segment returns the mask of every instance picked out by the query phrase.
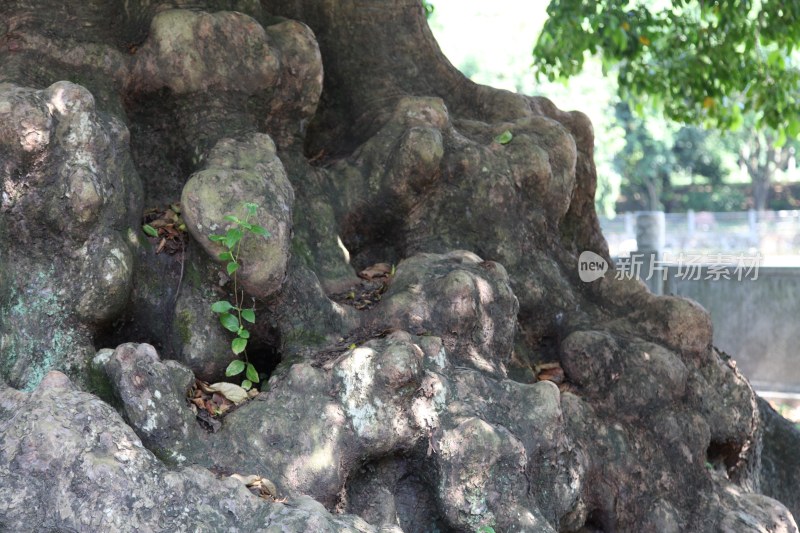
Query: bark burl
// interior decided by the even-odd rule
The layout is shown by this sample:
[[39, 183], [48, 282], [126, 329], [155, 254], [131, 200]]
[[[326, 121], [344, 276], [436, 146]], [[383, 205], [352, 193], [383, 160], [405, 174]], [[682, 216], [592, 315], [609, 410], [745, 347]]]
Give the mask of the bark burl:
[[[691, 300], [651, 296], [639, 282], [604, 277], [586, 284], [578, 276], [578, 254], [587, 250], [609, 259], [594, 209], [593, 131], [585, 114], [558, 110], [549, 101], [476, 85], [463, 77], [439, 52], [418, 0], [196, 0], [190, 1], [8, 0], [0, 5], [0, 435], [0, 529], [12, 531], [480, 531], [588, 532], [593, 531], [798, 531], [791, 512], [800, 512], [796, 483], [798, 434], [756, 396], [733, 362], [713, 348], [710, 317]], [[259, 317], [249, 339], [248, 358], [270, 377], [259, 395], [207, 429], [186, 400], [195, 378], [219, 381], [230, 358], [230, 339], [209, 305], [233, 295], [207, 235], [226, 230], [224, 214], [242, 215], [245, 201], [259, 204], [257, 219], [273, 236], [242, 247], [240, 282]], [[259, 498], [229, 474], [259, 475], [273, 482], [277, 497]], [[149, 239], [140, 226], [169, 212], [186, 224]], [[506, 130], [513, 136], [505, 145], [494, 140]], [[539, 380], [543, 363], [555, 381]]]

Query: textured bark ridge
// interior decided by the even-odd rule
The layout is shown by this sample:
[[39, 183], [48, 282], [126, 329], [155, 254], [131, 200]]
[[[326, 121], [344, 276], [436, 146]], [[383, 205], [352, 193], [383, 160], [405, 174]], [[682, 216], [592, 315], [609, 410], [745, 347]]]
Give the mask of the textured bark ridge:
[[[165, 2], [9, 1], [0, 6], [0, 443], [0, 529], [12, 531], [453, 531], [614, 532], [798, 531], [790, 511], [799, 512], [797, 432], [757, 398], [732, 361], [712, 347], [710, 317], [692, 301], [650, 295], [641, 283], [607, 276], [589, 284], [579, 281], [577, 256], [586, 249], [608, 258], [593, 206], [595, 179], [592, 126], [582, 113], [558, 111], [549, 101], [478, 86], [463, 78], [438, 51], [417, 0], [347, 2], [328, 0]], [[207, 236], [227, 230], [226, 214], [242, 215], [245, 201], [259, 204], [257, 221], [272, 233], [271, 239], [244, 243], [239, 281], [258, 313], [248, 348], [249, 359], [270, 378], [260, 394], [210, 426], [201, 424], [186, 397], [196, 378], [218, 382], [230, 358], [230, 337], [210, 311], [211, 303], [232, 296], [233, 285], [216, 258], [221, 249]], [[167, 210], [178, 210], [187, 229], [149, 239], [141, 230], [144, 217]], [[230, 474], [263, 476], [278, 492], [261, 499]], [[494, 139], [507, 130], [513, 138], [505, 145]]]

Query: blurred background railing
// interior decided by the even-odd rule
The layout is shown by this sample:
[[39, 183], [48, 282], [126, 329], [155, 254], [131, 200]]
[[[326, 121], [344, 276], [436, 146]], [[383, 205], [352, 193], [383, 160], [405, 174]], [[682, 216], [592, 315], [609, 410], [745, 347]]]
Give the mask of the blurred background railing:
[[[665, 223], [663, 255], [674, 258], [681, 254], [703, 255], [711, 262], [716, 255], [760, 255], [762, 266], [800, 266], [800, 210], [786, 211], [750, 211], [740, 212], [706, 212], [664, 213]], [[611, 257], [624, 257], [637, 250], [636, 213], [621, 213], [614, 218], [600, 217], [600, 224], [609, 246]]]

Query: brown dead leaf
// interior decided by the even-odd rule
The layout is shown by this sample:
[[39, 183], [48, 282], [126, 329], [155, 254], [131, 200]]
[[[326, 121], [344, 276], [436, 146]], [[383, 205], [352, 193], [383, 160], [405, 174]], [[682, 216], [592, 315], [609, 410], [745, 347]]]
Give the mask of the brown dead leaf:
[[196, 414], [197, 419], [206, 427], [206, 429], [215, 434], [221, 427], [222, 423], [218, 420], [214, 419], [212, 415], [204, 409], [200, 409]]
[[558, 385], [560, 392], [564, 393], [566, 392], [575, 393], [577, 392], [577, 388], [574, 384], [570, 383], [562, 383]]
[[384, 263], [377, 263], [359, 272], [358, 276], [364, 279], [371, 280], [377, 278], [389, 277], [392, 269], [390, 264]]
[[221, 405], [225, 402], [225, 398], [222, 394], [218, 392], [214, 392], [211, 399], [213, 403], [217, 406]]
[[559, 367], [542, 370], [537, 376], [538, 380], [541, 381], [547, 380], [559, 384], [563, 383], [565, 378], [564, 371]]
[[158, 254], [165, 248], [166, 244], [166, 238], [162, 238], [157, 249], [155, 253]]
[[556, 368], [560, 368], [560, 362], [546, 362], [544, 363], [537, 364], [534, 366], [534, 370], [537, 374], [544, 370], [554, 369]]
[[433, 434], [430, 430], [428, 433], [428, 443], [427, 456], [431, 456], [433, 454], [439, 454], [439, 451], [433, 439]]
[[243, 483], [244, 485], [249, 486], [256, 482], [261, 477], [256, 475], [243, 475], [235, 473], [229, 476]]
[[274, 483], [269, 480], [265, 478], [262, 478], [260, 484], [261, 489], [273, 498], [276, 498], [278, 494], [277, 492], [277, 488]]
[[232, 474], [231, 477], [241, 482], [254, 494], [265, 499], [276, 500], [278, 495], [277, 488], [274, 483], [267, 479], [257, 475], [250, 475]]
[[155, 208], [147, 209], [143, 214], [141, 223], [146, 224], [155, 229], [160, 240], [156, 253], [166, 252], [173, 255], [184, 250], [186, 235], [186, 229], [185, 224], [180, 216], [180, 206], [177, 202], [166, 208]]
[[314, 165], [325, 158], [327, 154], [326, 155], [326, 150], [322, 149], [315, 155], [308, 160], [309, 164]]
[[209, 394], [209, 395], [214, 393], [215, 391], [211, 388], [207, 382], [202, 381], [198, 379], [197, 381], [196, 379], [196, 384], [198, 388], [198, 390], [200, 390], [204, 393]]

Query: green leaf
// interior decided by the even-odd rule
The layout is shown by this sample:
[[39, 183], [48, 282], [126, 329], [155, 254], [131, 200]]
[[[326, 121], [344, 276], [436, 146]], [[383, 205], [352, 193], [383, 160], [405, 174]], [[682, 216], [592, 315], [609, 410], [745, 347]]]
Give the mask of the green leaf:
[[158, 231], [152, 226], [148, 224], [143, 224], [142, 228], [145, 234], [152, 237], [158, 237]]
[[244, 204], [247, 210], [249, 215], [254, 216], [256, 213], [257, 208], [259, 207], [258, 204], [252, 203], [246, 203]]
[[253, 384], [250, 380], [246, 379], [242, 381], [241, 386], [244, 390], [249, 390], [251, 389]]
[[212, 234], [210, 236], [209, 234], [209, 239], [214, 242], [220, 242], [225, 240], [225, 235]]
[[261, 226], [257, 225], [253, 225], [250, 229], [251, 232], [257, 235], [261, 236], [265, 238], [270, 238], [271, 234], [268, 230]]
[[623, 51], [627, 48], [627, 37], [624, 31], [620, 28], [615, 28], [610, 32], [610, 36], [612, 41], [617, 48]]
[[237, 333], [240, 327], [238, 319], [233, 315], [229, 313], [222, 313], [219, 317], [221, 323], [225, 329], [232, 332]]
[[782, 69], [786, 66], [785, 65], [783, 54], [780, 49], [776, 49], [769, 53], [767, 57], [767, 61], [769, 65]]
[[740, 110], [736, 106], [732, 110], [732, 116], [730, 126], [731, 131], [737, 131], [741, 128], [744, 123], [744, 117]]
[[496, 142], [502, 145], [508, 144], [512, 139], [513, 135], [509, 130], [505, 130], [505, 131], [496, 137], [494, 138], [495, 142]]
[[230, 249], [234, 248], [241, 239], [243, 235], [242, 231], [237, 228], [231, 228], [226, 233], [224, 242], [226, 247]]
[[240, 337], [232, 339], [231, 347], [232, 351], [237, 355], [244, 351], [246, 347], [248, 340]]
[[796, 118], [791, 118], [788, 124], [786, 129], [787, 135], [791, 138], [797, 138], [800, 133], [800, 121]]
[[787, 135], [785, 130], [782, 129], [778, 131], [778, 138], [775, 140], [774, 145], [776, 148], [780, 148], [784, 146], [787, 141]]
[[242, 310], [241, 315], [242, 319], [248, 321], [246, 322], [255, 323], [255, 315], [254, 310], [250, 309], [246, 309]]
[[240, 327], [237, 333], [238, 336], [244, 339], [248, 339], [250, 338], [250, 334], [248, 330], [241, 327]]
[[225, 313], [234, 308], [234, 306], [227, 301], [218, 301], [211, 305], [211, 310], [216, 313]]
[[239, 218], [238, 220], [238, 217], [231, 215], [227, 215], [223, 217], [225, 219], [224, 220], [232, 222], [238, 224], [241, 222]]
[[253, 225], [249, 223], [243, 221], [241, 222], [240, 222], [239, 226], [245, 230], [252, 231], [252, 229]]
[[235, 262], [229, 262], [226, 267], [226, 268], [228, 275], [231, 275], [238, 270], [239, 266], [239, 264]]
[[218, 258], [224, 261], [235, 261], [233, 255], [229, 250], [218, 255]]
[[259, 375], [255, 368], [251, 363], [247, 363], [246, 368], [246, 375], [249, 380], [253, 382], [259, 382]]
[[236, 359], [232, 361], [228, 366], [225, 371], [225, 376], [229, 377], [237, 375], [241, 373], [245, 370], [245, 365], [244, 361]]

